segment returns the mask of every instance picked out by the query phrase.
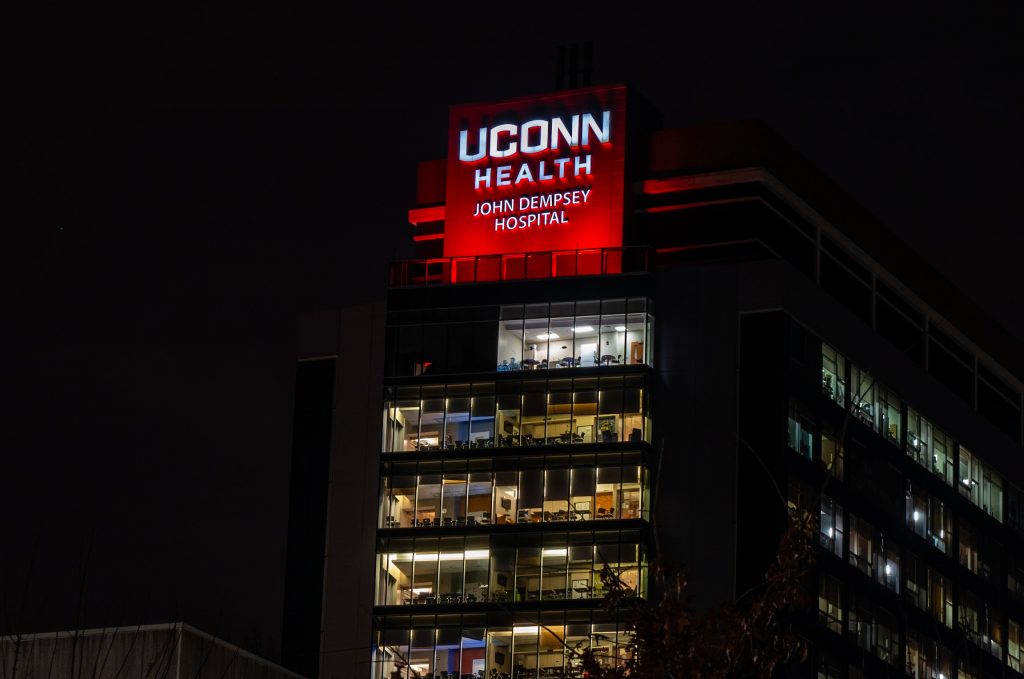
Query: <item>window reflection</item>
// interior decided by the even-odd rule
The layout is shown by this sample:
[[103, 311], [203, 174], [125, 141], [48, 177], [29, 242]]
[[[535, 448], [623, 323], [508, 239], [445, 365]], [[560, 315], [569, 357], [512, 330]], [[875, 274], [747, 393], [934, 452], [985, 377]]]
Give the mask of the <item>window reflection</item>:
[[433, 528], [646, 518], [643, 470], [640, 465], [613, 465], [609, 466], [550, 469], [537, 468], [514, 471], [404, 475], [385, 477], [380, 504], [379, 527], [384, 528]]

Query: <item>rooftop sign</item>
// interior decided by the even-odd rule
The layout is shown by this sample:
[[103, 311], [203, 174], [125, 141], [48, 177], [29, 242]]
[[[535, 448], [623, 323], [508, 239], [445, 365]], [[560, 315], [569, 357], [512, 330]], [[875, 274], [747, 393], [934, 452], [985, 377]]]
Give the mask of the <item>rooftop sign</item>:
[[492, 104], [453, 106], [450, 115], [444, 245], [445, 257], [615, 247], [622, 245], [626, 90], [624, 86], [588, 88]]

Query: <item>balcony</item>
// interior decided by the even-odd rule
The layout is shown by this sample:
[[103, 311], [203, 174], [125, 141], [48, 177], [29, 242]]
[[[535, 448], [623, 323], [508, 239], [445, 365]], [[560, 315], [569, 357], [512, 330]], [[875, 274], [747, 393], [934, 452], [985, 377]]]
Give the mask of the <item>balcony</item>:
[[545, 279], [650, 272], [653, 262], [653, 249], [646, 246], [511, 254], [413, 260], [391, 263], [389, 271], [389, 287], [396, 288], [490, 282]]

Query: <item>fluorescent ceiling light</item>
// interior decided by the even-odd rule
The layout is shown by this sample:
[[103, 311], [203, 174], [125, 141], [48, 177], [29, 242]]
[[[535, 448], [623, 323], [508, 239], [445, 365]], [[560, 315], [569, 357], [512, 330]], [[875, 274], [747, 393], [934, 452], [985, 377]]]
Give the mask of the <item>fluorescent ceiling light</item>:
[[547, 549], [543, 549], [542, 556], [563, 556], [567, 555], [567, 548], [551, 548]]
[[627, 330], [626, 326], [616, 326], [615, 329], [618, 332], [624, 332]]
[[514, 634], [537, 634], [539, 630], [539, 626], [516, 626], [512, 629]]
[[582, 326], [577, 326], [573, 328], [573, 331], [578, 333], [583, 332], [594, 332], [594, 327], [587, 325]]
[[537, 339], [541, 340], [558, 339], [560, 336], [553, 332], [549, 333], [542, 333], [537, 336]]

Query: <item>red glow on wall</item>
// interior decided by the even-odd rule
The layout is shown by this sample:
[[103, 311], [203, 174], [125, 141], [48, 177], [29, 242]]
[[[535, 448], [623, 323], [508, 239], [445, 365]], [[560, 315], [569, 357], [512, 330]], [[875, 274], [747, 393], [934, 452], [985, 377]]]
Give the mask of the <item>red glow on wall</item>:
[[455, 257], [621, 247], [622, 241], [625, 162], [626, 90], [621, 86], [589, 88], [489, 104], [453, 106], [450, 113], [444, 236], [444, 257]]

